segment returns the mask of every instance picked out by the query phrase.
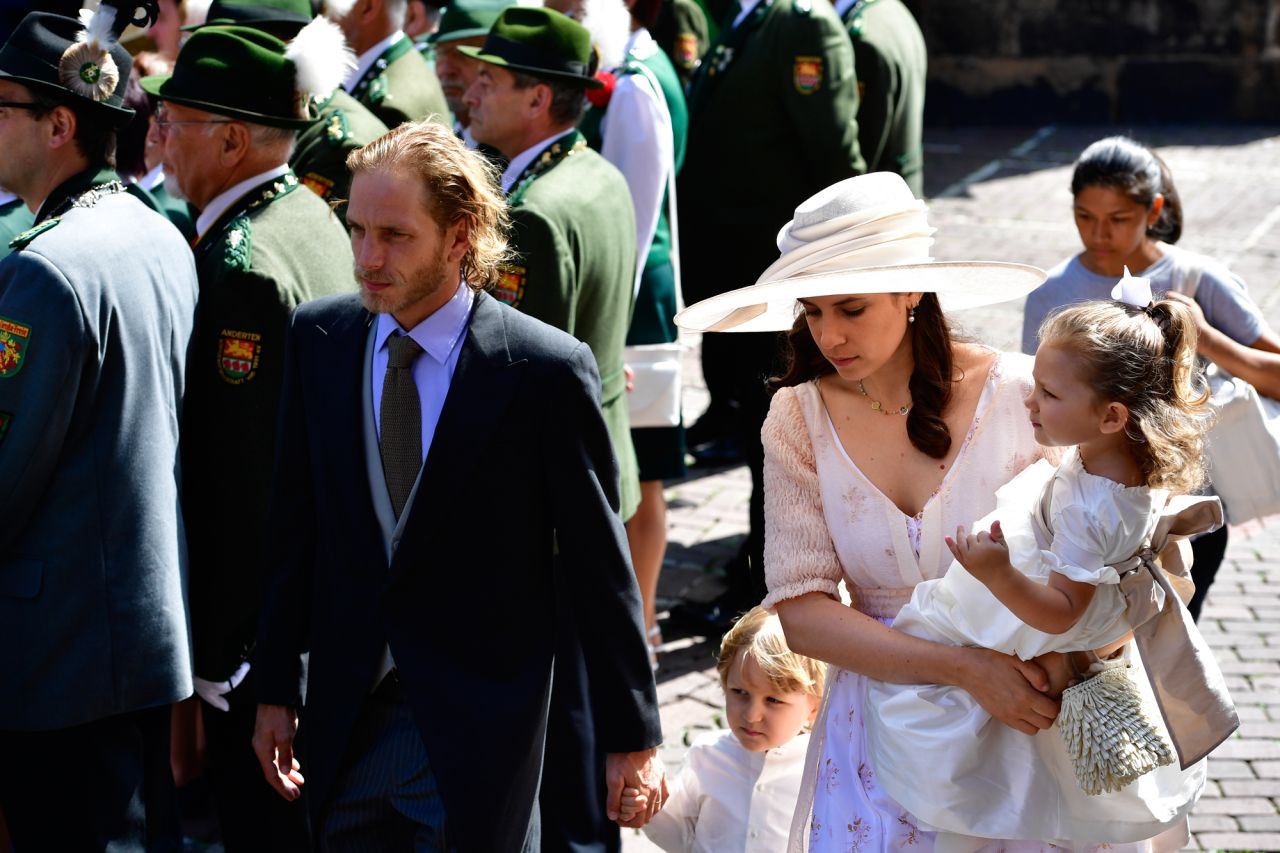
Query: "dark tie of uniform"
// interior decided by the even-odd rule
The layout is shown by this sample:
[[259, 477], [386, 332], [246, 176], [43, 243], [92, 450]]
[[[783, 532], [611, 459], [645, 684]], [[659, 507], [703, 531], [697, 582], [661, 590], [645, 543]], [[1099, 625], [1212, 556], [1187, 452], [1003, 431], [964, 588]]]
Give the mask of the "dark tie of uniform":
[[406, 335], [395, 334], [388, 341], [389, 355], [380, 404], [380, 448], [385, 480], [396, 517], [399, 518], [410, 494], [422, 463], [421, 404], [413, 373], [413, 363], [423, 349], [414, 339]]

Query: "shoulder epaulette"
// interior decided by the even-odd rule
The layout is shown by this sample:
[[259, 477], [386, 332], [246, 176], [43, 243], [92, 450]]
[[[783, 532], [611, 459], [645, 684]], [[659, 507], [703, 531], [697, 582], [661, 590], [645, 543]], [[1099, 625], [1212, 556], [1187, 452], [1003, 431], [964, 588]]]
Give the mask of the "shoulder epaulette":
[[61, 217], [52, 217], [19, 234], [10, 241], [8, 245], [11, 250], [21, 250], [31, 243], [36, 237], [56, 226], [60, 221]]
[[224, 265], [229, 271], [244, 272], [250, 269], [252, 257], [251, 223], [248, 217], [242, 214], [234, 219], [229, 225], [224, 233], [222, 240], [222, 257]]

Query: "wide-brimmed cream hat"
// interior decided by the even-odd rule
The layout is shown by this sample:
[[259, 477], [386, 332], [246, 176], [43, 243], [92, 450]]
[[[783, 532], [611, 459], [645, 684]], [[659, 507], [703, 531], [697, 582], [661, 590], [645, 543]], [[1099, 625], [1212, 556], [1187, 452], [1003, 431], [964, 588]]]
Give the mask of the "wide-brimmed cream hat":
[[777, 237], [781, 257], [765, 271], [754, 285], [719, 294], [687, 307], [675, 316], [677, 326], [691, 331], [777, 331], [791, 328], [798, 310], [797, 298], [846, 294], [936, 292], [944, 310], [952, 311], [1022, 298], [1046, 279], [1044, 270], [1025, 264], [978, 261], [934, 262], [929, 255], [934, 229], [928, 225], [924, 203], [914, 198], [905, 181], [896, 173], [878, 172], [850, 178], [830, 186], [802, 203]]

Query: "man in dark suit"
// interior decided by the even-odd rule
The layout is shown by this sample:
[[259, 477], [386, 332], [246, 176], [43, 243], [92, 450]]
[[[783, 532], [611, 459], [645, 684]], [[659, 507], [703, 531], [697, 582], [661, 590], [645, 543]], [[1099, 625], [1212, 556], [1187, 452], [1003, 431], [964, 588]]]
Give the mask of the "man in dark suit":
[[33, 11], [21, 22], [0, 51], [0, 184], [13, 190], [35, 216], [35, 226], [15, 238], [0, 267], [0, 805], [18, 850], [176, 849], [180, 845], [169, 765], [169, 705], [193, 692], [184, 591], [186, 553], [176, 471], [183, 364], [196, 298], [196, 274], [188, 246], [174, 226], [126, 191], [113, 167], [117, 130], [134, 114], [121, 103], [132, 63], [114, 38], [134, 16], [134, 3], [101, 4], [98, 15], [116, 15], [112, 39], [88, 38], [76, 19]]
[[[600, 379], [589, 347], [508, 307], [481, 290], [498, 281], [506, 207], [488, 164], [443, 126], [425, 123], [400, 127], [350, 157], [353, 180], [348, 216], [360, 294], [301, 305], [291, 321], [276, 466], [271, 574], [257, 648], [259, 710], [254, 745], [269, 781], [286, 797], [297, 797], [304, 770], [321, 847], [479, 851], [538, 850], [537, 797], [557, 635], [566, 623], [583, 633], [599, 737], [608, 754], [609, 816], [639, 826], [660, 803], [664, 782], [655, 749], [661, 738], [636, 589], [618, 510], [618, 472], [600, 405]], [[293, 760], [303, 650], [310, 652], [301, 734], [306, 740], [300, 768]], [[617, 812], [624, 781], [647, 795], [647, 809], [633, 816]]]

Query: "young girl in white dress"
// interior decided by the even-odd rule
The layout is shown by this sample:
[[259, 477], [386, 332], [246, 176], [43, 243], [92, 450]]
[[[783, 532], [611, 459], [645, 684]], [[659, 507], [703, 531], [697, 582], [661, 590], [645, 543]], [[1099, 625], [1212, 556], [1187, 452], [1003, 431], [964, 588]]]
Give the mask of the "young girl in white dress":
[[[1042, 459], [997, 491], [996, 509], [967, 532], [963, 527], [945, 541], [956, 561], [942, 578], [920, 584], [894, 622], [895, 629], [938, 642], [995, 649], [1026, 660], [1048, 653], [1120, 648], [1131, 632], [1116, 566], [1146, 547], [1170, 496], [1189, 492], [1201, 485], [1203, 435], [1210, 418], [1195, 359], [1196, 327], [1192, 314], [1179, 302], [1164, 300], [1147, 307], [1100, 301], [1077, 303], [1050, 317], [1041, 329], [1031, 392], [1024, 401], [1038, 444], [1069, 449], [1057, 467]], [[1167, 746], [1162, 765], [1116, 791], [1089, 797], [1081, 790], [1057, 727], [1029, 738], [997, 723], [965, 692], [947, 686], [890, 684], [869, 680], [865, 715], [871, 753], [881, 786], [925, 826], [938, 831], [938, 846], [964, 850], [992, 838], [1037, 838], [1068, 847], [1098, 842], [1132, 842], [1153, 837], [1186, 817], [1204, 785], [1204, 761], [1182, 770]], [[1140, 665], [1132, 666], [1133, 680], [1145, 700], [1143, 713], [1163, 736], [1164, 729]], [[1090, 658], [1072, 655], [1077, 672], [1087, 670]], [[1136, 301], [1147, 306], [1150, 288]]]

